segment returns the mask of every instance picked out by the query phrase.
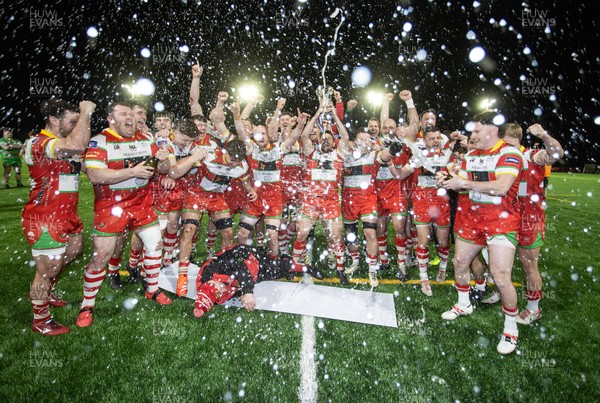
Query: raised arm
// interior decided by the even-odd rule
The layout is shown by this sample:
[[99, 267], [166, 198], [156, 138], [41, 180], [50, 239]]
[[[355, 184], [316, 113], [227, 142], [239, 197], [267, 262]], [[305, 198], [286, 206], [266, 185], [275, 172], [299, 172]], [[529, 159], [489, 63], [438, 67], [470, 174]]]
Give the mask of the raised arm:
[[313, 132], [316, 121], [320, 115], [323, 111], [323, 109], [319, 108], [307, 124], [304, 129], [301, 136], [301, 142], [302, 146], [303, 154], [307, 156], [311, 154], [314, 150], [314, 145], [310, 138], [311, 133]]
[[383, 101], [382, 108], [380, 114], [380, 121], [382, 125], [385, 120], [389, 119], [389, 108], [390, 104], [394, 97], [394, 93], [387, 93], [384, 98]]
[[544, 142], [545, 149], [538, 152], [534, 157], [535, 162], [540, 165], [551, 165], [563, 157], [564, 151], [560, 143], [548, 134], [540, 124], [534, 124], [527, 129], [527, 132], [537, 137]]
[[228, 138], [230, 136], [230, 132], [225, 124], [225, 120], [224, 105], [225, 101], [229, 98], [229, 93], [222, 91], [218, 93], [216, 106], [211, 112], [210, 118], [211, 122], [215, 125], [217, 131], [218, 137], [220, 141], [225, 142]]
[[406, 103], [409, 122], [409, 126], [405, 136], [405, 138], [412, 142], [416, 141], [418, 133], [419, 117], [413, 101], [411, 92], [408, 90], [402, 90], [400, 93], [400, 99]]
[[203, 115], [203, 110], [199, 103], [200, 87], [200, 78], [204, 68], [197, 63], [192, 66], [192, 80], [190, 88], [190, 102], [191, 116], [198, 115]]
[[281, 114], [282, 110], [286, 103], [286, 98], [278, 98], [277, 105], [272, 118], [269, 122], [267, 129], [267, 135], [271, 141], [277, 141], [277, 133], [279, 125], [279, 121]]
[[251, 133], [248, 133], [244, 125], [240, 111], [240, 107], [239, 103], [235, 102], [230, 107], [234, 117], [234, 124], [237, 135], [239, 139], [243, 141], [246, 145], [246, 155], [251, 155], [254, 145], [254, 144], [251, 140]]
[[336, 104], [335, 105], [336, 113], [340, 120], [344, 121], [345, 113], [344, 106], [341, 95], [339, 91], [334, 91], [334, 96]]
[[358, 105], [358, 102], [355, 100], [351, 100], [349, 101], [348, 101], [344, 116], [344, 121], [348, 131], [351, 133], [355, 132], [356, 123], [354, 117], [354, 111]]
[[309, 115], [306, 113], [301, 112], [299, 108], [297, 108], [298, 115], [297, 116], [297, 123], [295, 127], [289, 135], [285, 139], [282, 143], [281, 148], [284, 153], [289, 151], [293, 146], [297, 142], [301, 135], [308, 119]]
[[400, 93], [400, 98], [406, 103], [408, 119], [410, 124], [416, 124], [418, 127], [419, 121], [419, 115], [415, 107], [411, 92], [408, 90], [402, 90]]
[[351, 143], [349, 139], [349, 135], [344, 124], [341, 121], [337, 115], [337, 114], [333, 113], [334, 122], [337, 126], [339, 130], [340, 137], [340, 141], [337, 145], [343, 150], [347, 150], [347, 149], [351, 148]]
[[259, 94], [247, 104], [242, 111], [241, 114], [242, 119], [247, 118], [245, 119], [249, 118], [253, 110], [256, 105], [264, 100], [264, 96]]
[[54, 146], [54, 153], [57, 159], [59, 158], [82, 154], [85, 150], [89, 142], [91, 133], [91, 127], [90, 122], [92, 114], [95, 110], [96, 105], [90, 101], [81, 101], [79, 104], [80, 113], [75, 127], [67, 137], [59, 139]]
[[240, 105], [237, 101], [231, 104], [230, 109], [232, 112], [234, 121], [234, 125], [238, 138], [245, 141], [249, 139], [249, 136], [243, 123], [242, 116], [240, 110]]

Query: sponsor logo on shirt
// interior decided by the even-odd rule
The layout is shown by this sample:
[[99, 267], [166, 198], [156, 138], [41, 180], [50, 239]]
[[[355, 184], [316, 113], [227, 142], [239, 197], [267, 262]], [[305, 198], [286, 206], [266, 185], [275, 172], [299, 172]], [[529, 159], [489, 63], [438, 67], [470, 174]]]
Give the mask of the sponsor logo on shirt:
[[516, 164], [514, 165], [519, 165], [519, 159], [515, 157], [507, 157], [506, 160], [507, 163]]
[[88, 148], [97, 148], [97, 141], [90, 141], [88, 145]]

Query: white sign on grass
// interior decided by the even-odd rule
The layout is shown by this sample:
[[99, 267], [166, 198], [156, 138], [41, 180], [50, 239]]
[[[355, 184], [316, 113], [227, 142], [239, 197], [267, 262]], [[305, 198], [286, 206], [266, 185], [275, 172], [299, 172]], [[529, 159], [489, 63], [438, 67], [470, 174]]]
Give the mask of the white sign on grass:
[[[358, 290], [346, 288], [300, 283], [272, 281], [258, 283], [255, 287], [254, 292], [257, 304], [256, 309], [319, 317], [382, 326], [397, 327], [396, 311], [392, 294]], [[159, 287], [170, 292], [175, 292], [177, 280], [177, 263], [164, 269], [159, 276]], [[199, 267], [191, 264], [187, 275], [189, 279], [187, 298], [196, 299], [196, 289], [195, 285]], [[225, 305], [240, 306], [239, 301], [233, 299]]]

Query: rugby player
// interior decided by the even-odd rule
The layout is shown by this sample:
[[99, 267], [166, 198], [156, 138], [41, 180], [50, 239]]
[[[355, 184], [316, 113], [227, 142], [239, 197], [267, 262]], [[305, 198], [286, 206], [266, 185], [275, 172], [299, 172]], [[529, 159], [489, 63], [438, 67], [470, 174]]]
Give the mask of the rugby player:
[[511, 280], [511, 274], [517, 242], [517, 234], [520, 226], [521, 214], [518, 199], [518, 189], [523, 167], [523, 155], [518, 149], [504, 142], [504, 125], [494, 123], [497, 114], [493, 112], [485, 112], [474, 116], [474, 126], [471, 136], [475, 149], [466, 153], [460, 174], [447, 180], [444, 174], [438, 174], [438, 183], [447, 189], [468, 189], [472, 207], [463, 218], [460, 228], [456, 228], [455, 253], [453, 261], [458, 301], [452, 308], [441, 315], [444, 320], [453, 320], [461, 316], [472, 314], [473, 310], [469, 296], [470, 264], [484, 246], [488, 245], [490, 270], [502, 298], [502, 308], [505, 318], [503, 331], [496, 351], [502, 354], [509, 354], [515, 350], [518, 339], [517, 319], [518, 315], [516, 290]]
[[52, 291], [65, 267], [83, 252], [83, 225], [77, 211], [81, 157], [90, 139], [90, 118], [95, 109], [95, 103], [88, 101], [79, 102], [79, 109], [63, 100], [51, 99], [42, 103], [41, 110], [45, 123], [45, 128], [27, 144], [24, 156], [29, 169], [32, 186], [29, 199], [22, 212], [22, 228], [28, 242], [31, 247], [36, 269], [29, 296], [34, 312], [32, 330], [48, 336], [60, 335], [69, 332], [69, 328], [54, 321], [49, 310], [49, 306], [60, 307], [67, 305], [66, 301], [57, 298]]

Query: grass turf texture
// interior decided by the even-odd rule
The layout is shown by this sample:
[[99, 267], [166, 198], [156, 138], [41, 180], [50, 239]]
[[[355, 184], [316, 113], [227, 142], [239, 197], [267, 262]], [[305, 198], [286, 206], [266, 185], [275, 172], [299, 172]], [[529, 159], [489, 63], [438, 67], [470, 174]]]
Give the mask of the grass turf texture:
[[[64, 308], [51, 308], [56, 320], [73, 328], [70, 334], [51, 338], [30, 332], [32, 313], [27, 294], [34, 272], [28, 247], [20, 228], [20, 213], [29, 189], [0, 189], [0, 231], [5, 242], [0, 248], [1, 285], [0, 328], [0, 401], [294, 401], [298, 399], [302, 334], [301, 316], [257, 311], [253, 313], [217, 306], [201, 321], [192, 317], [192, 301], [174, 298], [174, 304], [162, 308], [144, 299], [140, 289], [130, 285], [119, 291], [109, 290], [106, 280], [98, 296], [94, 325], [82, 330], [73, 325], [82, 296], [83, 268], [91, 253], [90, 233], [93, 210], [93, 195], [90, 183], [82, 176], [80, 212], [85, 224], [86, 247], [84, 256], [67, 268], [57, 288], [71, 304]], [[543, 319], [532, 326], [520, 326], [519, 353], [504, 357], [495, 352], [503, 321], [499, 306], [477, 305], [474, 315], [445, 323], [439, 315], [456, 302], [456, 291], [449, 285], [433, 285], [433, 298], [424, 297], [417, 284], [383, 284], [377, 291], [395, 294], [399, 329], [386, 328], [315, 318], [318, 401], [454, 401], [562, 401], [599, 400], [600, 375], [596, 365], [600, 342], [598, 267], [594, 259], [598, 238], [600, 179], [599, 175], [553, 174], [548, 195], [547, 243], [542, 249], [540, 265], [544, 280]], [[516, 262], [513, 281], [524, 283], [521, 269]], [[130, 310], [122, 308], [128, 297], [140, 301]], [[324, 238], [319, 228], [315, 248], [323, 249]], [[525, 289], [518, 287], [521, 310], [525, 304]], [[393, 236], [390, 232], [391, 263], [395, 263]], [[198, 256], [205, 257], [202, 233]], [[418, 279], [417, 269], [410, 269], [411, 279]], [[393, 280], [394, 270], [381, 276]], [[368, 289], [368, 284], [354, 284], [359, 289]], [[364, 264], [359, 277], [367, 277]], [[436, 269], [431, 268], [430, 277], [435, 277]]]

